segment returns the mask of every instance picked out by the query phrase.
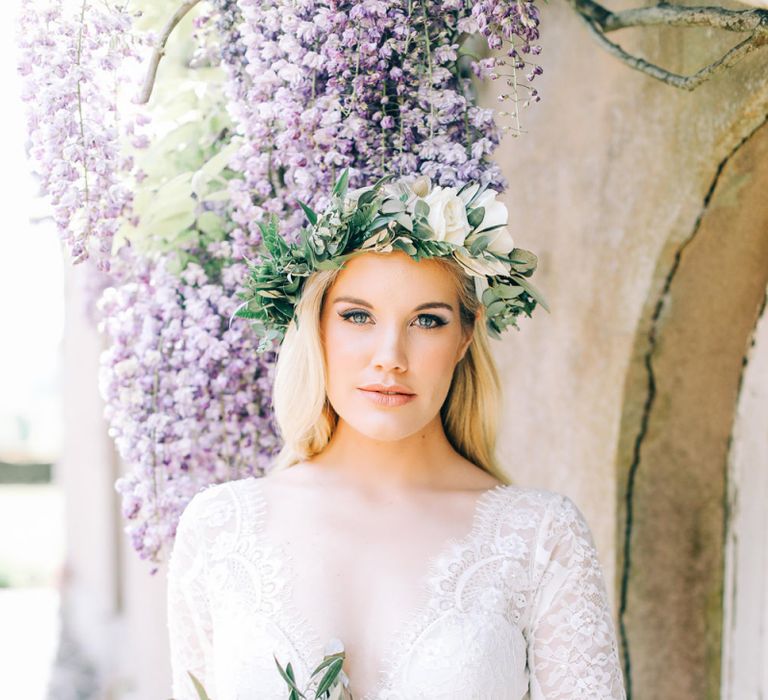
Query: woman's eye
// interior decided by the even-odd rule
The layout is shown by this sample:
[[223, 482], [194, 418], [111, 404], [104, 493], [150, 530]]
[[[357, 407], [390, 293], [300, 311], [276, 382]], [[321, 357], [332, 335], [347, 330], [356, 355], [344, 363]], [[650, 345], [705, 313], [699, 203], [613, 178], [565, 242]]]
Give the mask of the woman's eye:
[[[341, 315], [346, 321], [353, 317], [360, 316], [366, 317], [369, 315], [365, 312], [361, 311], [352, 311]], [[361, 323], [357, 323], [353, 321], [351, 322], [355, 325], [364, 325]]]
[[445, 324], [445, 322], [439, 317], [429, 314], [421, 314], [417, 319], [428, 319], [432, 324], [427, 326], [423, 325], [420, 327], [429, 329], [432, 328], [436, 328]]
[[[422, 329], [430, 329], [439, 327], [446, 324], [444, 320], [437, 316], [429, 314], [420, 314], [417, 318], [417, 322], [426, 319], [428, 324], [417, 323]], [[345, 320], [349, 320], [354, 325], [365, 325], [364, 321], [359, 322], [352, 320], [356, 317], [368, 318], [369, 314], [363, 311], [356, 310], [340, 314]]]

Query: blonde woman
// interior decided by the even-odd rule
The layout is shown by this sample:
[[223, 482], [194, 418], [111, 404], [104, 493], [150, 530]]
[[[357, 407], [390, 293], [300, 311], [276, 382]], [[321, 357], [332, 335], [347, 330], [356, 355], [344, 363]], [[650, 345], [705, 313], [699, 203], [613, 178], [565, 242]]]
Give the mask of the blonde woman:
[[[572, 502], [561, 494], [512, 486], [494, 455], [500, 403], [499, 382], [489, 345], [487, 308], [477, 278], [453, 255], [415, 258], [388, 238], [378, 249], [358, 246], [338, 269], [317, 269], [308, 274], [285, 333], [276, 367], [273, 402], [284, 446], [268, 475], [215, 485], [196, 494], [182, 515], [170, 563], [168, 597], [174, 699], [197, 699], [188, 670], [202, 682], [213, 700], [275, 700], [288, 698], [288, 685], [275, 664], [290, 662], [299, 688], [306, 688], [313, 672], [336, 642], [343, 644], [345, 687], [356, 700], [591, 700], [625, 698], [614, 630], [601, 570], [587, 523]], [[400, 197], [413, 229], [429, 221], [432, 239], [450, 243], [460, 225], [463, 256], [483, 226], [472, 212], [477, 193], [410, 182], [408, 196]], [[368, 220], [393, 208], [368, 194], [358, 206], [375, 208]], [[485, 235], [500, 251], [502, 226]], [[459, 198], [466, 221], [449, 213]], [[482, 251], [476, 260], [491, 265], [492, 257]], [[499, 259], [510, 260], [511, 239]], [[342, 215], [350, 202], [341, 188]], [[509, 282], [497, 272], [490, 285]]]

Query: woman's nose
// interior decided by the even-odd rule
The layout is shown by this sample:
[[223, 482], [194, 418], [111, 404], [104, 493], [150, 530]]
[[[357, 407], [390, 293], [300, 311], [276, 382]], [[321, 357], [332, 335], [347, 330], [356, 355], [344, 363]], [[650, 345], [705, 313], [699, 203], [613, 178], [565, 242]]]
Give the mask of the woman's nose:
[[394, 370], [403, 371], [407, 369], [407, 354], [406, 350], [407, 340], [407, 331], [397, 326], [390, 326], [386, 327], [380, 326], [382, 330], [372, 338], [374, 343], [373, 358], [373, 363], [376, 368], [384, 372]]

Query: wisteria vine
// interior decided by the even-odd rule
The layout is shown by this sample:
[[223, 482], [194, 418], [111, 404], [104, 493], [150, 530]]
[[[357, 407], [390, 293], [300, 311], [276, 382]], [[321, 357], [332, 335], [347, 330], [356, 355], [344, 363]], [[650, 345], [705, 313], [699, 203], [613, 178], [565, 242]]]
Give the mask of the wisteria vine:
[[120, 83], [135, 74], [142, 48], [152, 36], [132, 31], [132, 15], [124, 8], [83, 0], [79, 4], [54, 1], [22, 0], [17, 39], [20, 52], [18, 70], [24, 77], [22, 99], [26, 102], [30, 143], [29, 153], [51, 205], [55, 222], [75, 264], [92, 258], [98, 271], [110, 273], [114, 238], [125, 216], [129, 215], [132, 199], [131, 182], [134, 160], [128, 145], [138, 149], [147, 144], [147, 135], [141, 132], [147, 121], [146, 114], [137, 111], [127, 114], [118, 110]]
[[[210, 133], [190, 132], [183, 144], [171, 133], [179, 171], [162, 178], [145, 175], [154, 147], [129, 155], [128, 148], [148, 145], [139, 131], [146, 123], [120, 129], [112, 123], [119, 116], [105, 83], [112, 85], [124, 61], [136, 59], [136, 46], [150, 46], [152, 34], [141, 36], [125, 11], [84, 1], [80, 21], [52, 1], [44, 8], [24, 0], [21, 41], [33, 156], [75, 262], [92, 255], [115, 280], [99, 299], [99, 328], [110, 340], [101, 358], [99, 382], [110, 432], [128, 472], [117, 481], [127, 533], [139, 555], [157, 565], [174, 535], [179, 515], [193, 494], [209, 484], [267, 471], [280, 442], [269, 404], [275, 352], [259, 355], [248, 323], [227, 324], [248, 273], [242, 259], [257, 256], [262, 236], [257, 223], [273, 212], [279, 216], [282, 236], [294, 241], [305, 220], [298, 199], [322, 210], [337, 173], [348, 166], [351, 188], [364, 186], [387, 172], [424, 174], [442, 186], [461, 185], [471, 178], [504, 190], [507, 181], [490, 157], [506, 131], [520, 132], [518, 105], [541, 99], [530, 84], [542, 69], [524, 58], [537, 53], [539, 14], [534, 2], [519, 0], [365, 0], [358, 2], [299, 0], [211, 0], [198, 6], [193, 28], [200, 46], [190, 60], [189, 93], [195, 92], [195, 68], [220, 65], [224, 81], [217, 109], [204, 108]], [[513, 113], [479, 107], [473, 79], [503, 79], [512, 90], [500, 99], [515, 101]], [[114, 251], [114, 235], [128, 218], [134, 227], [123, 246]], [[100, 123], [78, 117], [82, 107], [111, 116]], [[512, 119], [513, 126], [499, 126], [496, 116]], [[159, 72], [157, 90], [169, 90]], [[173, 209], [162, 221], [157, 209]]]

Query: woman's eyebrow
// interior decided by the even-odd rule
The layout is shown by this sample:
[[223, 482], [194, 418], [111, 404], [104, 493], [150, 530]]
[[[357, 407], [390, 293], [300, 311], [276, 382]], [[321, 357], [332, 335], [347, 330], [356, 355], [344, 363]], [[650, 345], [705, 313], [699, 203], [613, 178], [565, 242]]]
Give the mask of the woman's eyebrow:
[[[345, 302], [351, 303], [373, 309], [373, 307], [370, 303], [362, 299], [348, 296], [339, 296], [334, 299], [332, 303]], [[436, 302], [426, 302], [417, 306], [412, 310], [416, 311], [429, 308], [444, 308], [453, 312], [453, 307], [447, 303], [434, 301]]]

